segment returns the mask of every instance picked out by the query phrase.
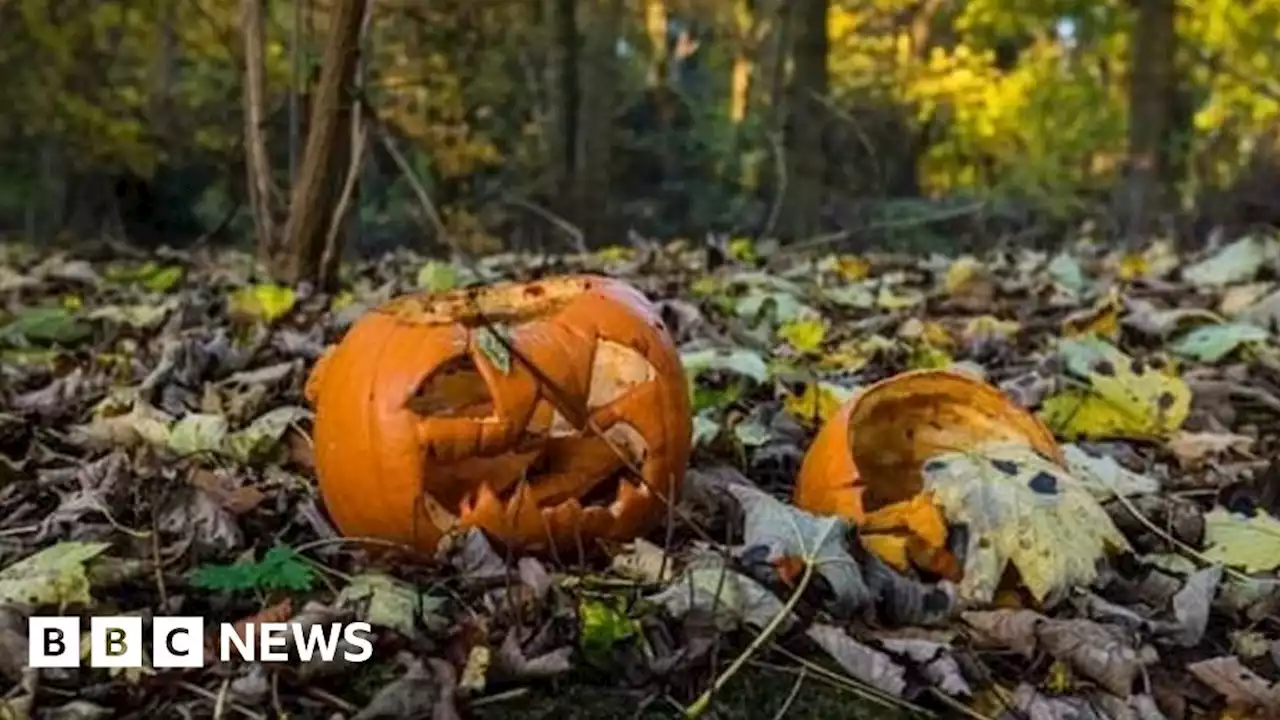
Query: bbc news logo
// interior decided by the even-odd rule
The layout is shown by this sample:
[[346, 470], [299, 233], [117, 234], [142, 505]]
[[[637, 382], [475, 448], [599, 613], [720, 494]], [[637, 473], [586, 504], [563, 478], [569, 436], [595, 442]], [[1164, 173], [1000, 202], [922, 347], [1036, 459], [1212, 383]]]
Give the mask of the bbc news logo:
[[[368, 661], [373, 654], [372, 629], [368, 622], [311, 624], [276, 622], [272, 623], [247, 624], [241, 629], [230, 623], [220, 623], [216, 646], [218, 659], [225, 663], [237, 658], [245, 661], [289, 662], [291, 646], [304, 663], [318, 656], [324, 663], [339, 659], [356, 663]], [[146, 637], [141, 616], [90, 617], [88, 637], [89, 665], [95, 668], [135, 668], [143, 666], [143, 650]], [[154, 617], [150, 635], [151, 668], [202, 668], [206, 663], [205, 622], [201, 617], [170, 617]], [[31, 616], [28, 628], [29, 666], [33, 668], [76, 668], [82, 665], [82, 626], [80, 617]]]

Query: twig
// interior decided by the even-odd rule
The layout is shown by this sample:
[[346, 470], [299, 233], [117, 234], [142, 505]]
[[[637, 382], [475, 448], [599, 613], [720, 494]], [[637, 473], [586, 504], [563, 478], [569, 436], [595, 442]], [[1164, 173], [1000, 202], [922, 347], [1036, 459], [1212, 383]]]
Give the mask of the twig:
[[355, 714], [360, 708], [356, 705], [323, 689], [314, 686], [307, 688], [307, 693], [320, 700], [336, 707], [346, 714]]
[[[222, 697], [221, 694], [216, 694], [204, 688], [187, 681], [177, 681], [176, 686], [187, 691], [198, 695], [206, 699], [215, 703], [215, 717], [217, 717], [216, 709]], [[266, 720], [266, 716], [233, 702], [225, 702], [225, 707], [253, 720]]]
[[721, 689], [770, 639], [782, 626], [785, 619], [789, 618], [812, 579], [815, 565], [806, 560], [804, 571], [789, 599], [748, 646], [696, 701], [686, 710], [685, 718], [698, 718], [708, 709], [711, 695]]
[[584, 254], [588, 253], [584, 235], [580, 229], [565, 219], [546, 209], [520, 198], [509, 197], [505, 199], [508, 204], [528, 210], [548, 221], [566, 234], [572, 240], [574, 249], [579, 253]]
[[510, 690], [474, 699], [468, 703], [469, 707], [473, 708], [486, 706], [503, 702], [527, 695], [530, 690], [526, 687], [519, 687]]
[[[1181, 552], [1207, 566], [1211, 566], [1221, 564], [1211, 560], [1194, 548], [1180, 540], [1164, 530], [1144, 515], [1134, 503], [1122, 493], [1115, 493], [1115, 496], [1128, 511], [1142, 524], [1149, 530], [1168, 542]], [[1223, 564], [1224, 573], [1240, 581], [1271, 584], [1280, 583], [1280, 579], [1271, 579], [1254, 577]]]
[[351, 160], [343, 186], [335, 209], [330, 218], [330, 222], [322, 252], [321, 267], [327, 267], [334, 261], [333, 257], [337, 235], [339, 233], [359, 176], [367, 133], [367, 125], [361, 123], [351, 154]]

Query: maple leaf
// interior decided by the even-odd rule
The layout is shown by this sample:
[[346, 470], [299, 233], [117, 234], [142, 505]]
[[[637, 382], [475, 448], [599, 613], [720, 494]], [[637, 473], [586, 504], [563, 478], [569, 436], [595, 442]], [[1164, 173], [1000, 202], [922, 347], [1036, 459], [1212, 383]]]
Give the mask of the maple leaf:
[[1012, 563], [1035, 600], [1041, 601], [1053, 591], [1095, 580], [1097, 573], [1096, 563], [1108, 549], [1128, 549], [1128, 543], [1083, 483], [1026, 444], [994, 443], [975, 447], [967, 452], [942, 453], [931, 458], [923, 464], [924, 489], [932, 493], [952, 524], [967, 524], [970, 542], [965, 557], [964, 577], [959, 586], [960, 595], [983, 603], [991, 600], [1008, 564]]

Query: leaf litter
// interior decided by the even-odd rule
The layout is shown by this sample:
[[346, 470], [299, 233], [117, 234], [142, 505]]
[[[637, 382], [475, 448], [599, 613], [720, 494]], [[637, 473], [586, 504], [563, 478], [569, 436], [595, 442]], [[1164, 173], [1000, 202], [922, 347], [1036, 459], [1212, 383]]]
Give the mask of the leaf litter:
[[[211, 715], [226, 677], [226, 702], [262, 715], [462, 718], [478, 702], [501, 703], [545, 682], [626, 685], [695, 708], [734, 663], [766, 658], [860, 687], [910, 715], [1015, 717], [1263, 717], [1280, 712], [1279, 474], [1267, 474], [1280, 434], [1280, 348], [1276, 348], [1275, 238], [1259, 235], [1191, 254], [1159, 242], [1129, 253], [1081, 244], [1046, 253], [1013, 248], [953, 258], [885, 254], [793, 256], [740, 241], [713, 267], [705, 251], [677, 241], [644, 263], [619, 262], [615, 252], [533, 259], [516, 253], [486, 258], [480, 276], [464, 265], [400, 251], [395, 260], [357, 262], [335, 296], [261, 282], [245, 255], [228, 251], [169, 252], [163, 261], [109, 263], [10, 247], [0, 266], [0, 657], [25, 653], [27, 614], [100, 612], [186, 614], [239, 624], [271, 613], [304, 624], [358, 618], [374, 624], [376, 660], [363, 666], [295, 659], [288, 667], [243, 663], [176, 676], [172, 672], [32, 671], [6, 659], [0, 666], [18, 716]], [[301, 388], [309, 368], [364, 310], [397, 293], [555, 271], [621, 272], [670, 314], [694, 399], [697, 450], [674, 523], [598, 562], [570, 566], [502, 555], [476, 530], [445, 541], [435, 558], [412, 558], [360, 548], [335, 536], [316, 494], [308, 444], [311, 418]], [[862, 386], [919, 367], [950, 367], [984, 377], [1044, 421], [1061, 442], [1067, 466], [1054, 468], [1020, 448], [955, 448], [928, 476], [952, 525], [953, 546], [969, 570], [959, 584], [889, 567], [862, 547], [851, 524], [798, 511], [788, 501], [797, 464], [822, 421]], [[503, 344], [486, 337], [480, 350], [505, 366]], [[1013, 474], [980, 469], [984, 458], [1010, 462]], [[68, 702], [69, 690], [100, 687], [92, 699]]]

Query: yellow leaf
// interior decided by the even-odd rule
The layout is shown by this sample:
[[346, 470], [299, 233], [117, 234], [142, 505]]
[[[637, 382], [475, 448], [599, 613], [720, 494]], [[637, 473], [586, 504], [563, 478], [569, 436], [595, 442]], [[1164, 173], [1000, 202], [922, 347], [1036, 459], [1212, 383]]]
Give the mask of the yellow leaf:
[[1053, 591], [1089, 585], [1097, 578], [1098, 563], [1108, 552], [1129, 550], [1128, 542], [1083, 483], [1027, 444], [1000, 442], [934, 456], [923, 463], [924, 490], [931, 491], [951, 524], [967, 524], [969, 535], [963, 577], [958, 587], [961, 597], [978, 602], [991, 602], [1009, 564], [1017, 570], [1020, 580], [1038, 603]]
[[896, 344], [891, 340], [880, 335], [871, 335], [855, 340], [849, 340], [844, 342], [833, 351], [829, 353], [824, 353], [819, 362], [820, 367], [827, 369], [833, 369], [849, 371], [856, 371], [861, 369], [875, 357], [877, 353], [894, 348]]
[[1001, 320], [991, 315], [985, 315], [973, 318], [969, 321], [961, 334], [961, 339], [966, 343], [971, 343], [995, 339], [1012, 339], [1021, 329], [1019, 322]]
[[1119, 261], [1117, 269], [1117, 273], [1120, 279], [1128, 281], [1144, 277], [1149, 270], [1149, 264], [1145, 256], [1139, 253], [1131, 252], [1122, 256]]
[[822, 318], [810, 318], [793, 320], [781, 325], [777, 332], [778, 336], [798, 351], [802, 353], [812, 353], [820, 349], [826, 333], [826, 326]]
[[628, 261], [634, 258], [635, 254], [634, 248], [623, 246], [614, 245], [600, 249], [595, 253], [597, 260], [607, 263]]
[[1113, 339], [1118, 337], [1120, 329], [1119, 318], [1124, 304], [1117, 290], [1113, 288], [1111, 292], [1101, 298], [1092, 308], [1073, 313], [1063, 320], [1062, 335], [1067, 338], [1091, 335]]
[[1207, 548], [1202, 552], [1206, 560], [1240, 568], [1246, 573], [1268, 572], [1280, 566], [1280, 520], [1259, 509], [1253, 517], [1232, 513], [1221, 507], [1217, 507], [1204, 515], [1205, 525], [1204, 541]]
[[330, 303], [330, 311], [337, 312], [353, 304], [355, 300], [355, 295], [350, 291], [343, 291], [336, 294]]
[[955, 294], [961, 291], [968, 285], [981, 277], [983, 265], [977, 259], [969, 255], [964, 255], [952, 262], [947, 271], [944, 278], [944, 289], [949, 294]]
[[1141, 374], [1133, 373], [1132, 362], [1116, 363], [1107, 362], [1100, 370], [1089, 373], [1087, 388], [1071, 388], [1047, 398], [1042, 404], [1040, 415], [1053, 432], [1065, 437], [1095, 439], [1165, 439], [1180, 428], [1190, 412], [1191, 389], [1178, 377], [1145, 367]]
[[754, 263], [758, 258], [754, 243], [750, 238], [741, 237], [730, 240], [728, 244], [728, 254], [735, 259], [747, 263]]
[[879, 291], [876, 302], [879, 307], [886, 310], [893, 310], [909, 308], [919, 304], [924, 300], [924, 294], [916, 290], [906, 289], [899, 292], [887, 286], [882, 286]]
[[271, 284], [258, 284], [234, 292], [229, 299], [229, 309], [232, 315], [260, 320], [271, 323], [287, 314], [293, 308], [296, 298], [294, 290], [290, 287]]
[[824, 422], [845, 402], [852, 396], [853, 390], [834, 384], [820, 381], [807, 383], [799, 396], [786, 391], [783, 403], [785, 410], [804, 422], [818, 424]]
[[850, 282], [857, 282], [865, 279], [869, 276], [871, 267], [870, 262], [861, 256], [853, 255], [842, 255], [837, 260], [837, 270], [841, 277]]
[[946, 367], [952, 364], [953, 358], [945, 350], [933, 346], [927, 343], [920, 343], [913, 347], [908, 360], [908, 367], [913, 370], [922, 369], [934, 369]]

